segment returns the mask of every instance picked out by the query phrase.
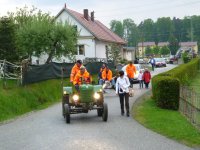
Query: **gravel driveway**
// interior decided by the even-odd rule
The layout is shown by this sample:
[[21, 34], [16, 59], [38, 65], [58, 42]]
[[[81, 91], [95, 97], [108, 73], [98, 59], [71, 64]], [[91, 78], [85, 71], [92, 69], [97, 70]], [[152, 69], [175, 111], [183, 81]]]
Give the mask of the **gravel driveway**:
[[[110, 90], [109, 93], [105, 94], [105, 100], [108, 104], [109, 114], [108, 118], [108, 122], [103, 122], [101, 117], [97, 117], [96, 111], [92, 111], [87, 114], [72, 115], [71, 120], [71, 124], [66, 124], [61, 114], [61, 103], [52, 106], [47, 109], [35, 112], [22, 117], [15, 120], [9, 123], [0, 126], [0, 150], [190, 150], [190, 148], [176, 142], [158, 134], [151, 131], [145, 128], [138, 123], [130, 117], [121, 116], [120, 111], [119, 98], [115, 95], [114, 91]], [[136, 99], [147, 91], [146, 89], [138, 90], [138, 84], [134, 85], [135, 92], [135, 96], [129, 100], [131, 106]], [[164, 71], [164, 70], [173, 68], [173, 65], [168, 65], [168, 68], [161, 68], [157, 69], [153, 74]]]

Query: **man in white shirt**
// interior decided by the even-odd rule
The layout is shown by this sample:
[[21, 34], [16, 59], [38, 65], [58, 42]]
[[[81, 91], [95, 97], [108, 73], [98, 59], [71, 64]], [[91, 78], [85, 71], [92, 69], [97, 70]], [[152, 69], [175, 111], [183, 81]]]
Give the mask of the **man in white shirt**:
[[121, 109], [121, 115], [124, 115], [124, 101], [125, 99], [126, 114], [128, 118], [129, 116], [129, 88], [130, 84], [129, 79], [125, 76], [123, 71], [120, 71], [119, 73], [119, 77], [117, 78], [116, 85], [116, 94], [120, 95], [119, 96]]

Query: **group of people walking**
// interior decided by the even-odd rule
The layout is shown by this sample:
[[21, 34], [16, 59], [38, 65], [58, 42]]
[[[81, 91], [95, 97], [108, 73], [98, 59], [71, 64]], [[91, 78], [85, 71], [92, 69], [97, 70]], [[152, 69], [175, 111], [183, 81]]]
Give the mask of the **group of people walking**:
[[[100, 69], [98, 76], [98, 84], [103, 85], [106, 81], [111, 83], [114, 88], [116, 93], [119, 97], [120, 102], [121, 114], [121, 115], [125, 115], [124, 104], [126, 111], [126, 116], [128, 117], [130, 116], [129, 107], [129, 93], [133, 83], [134, 77], [137, 71], [135, 66], [132, 62], [128, 62], [130, 63], [126, 66], [126, 68], [125, 72], [121, 70], [122, 71], [117, 72], [115, 76], [113, 78], [113, 74], [112, 72], [106, 64], [103, 64], [101, 68]], [[74, 66], [71, 71], [70, 80], [70, 82], [74, 84], [76, 90], [78, 91], [80, 85], [85, 83], [87, 84], [92, 82], [92, 78], [90, 74], [87, 72], [86, 68], [82, 65], [82, 61], [81, 60], [77, 60], [76, 64]], [[149, 87], [149, 83], [151, 79], [151, 75], [147, 68], [145, 68], [144, 73], [141, 69], [139, 72], [138, 78], [139, 82], [139, 87], [143, 89], [143, 81], [145, 85], [145, 89]]]

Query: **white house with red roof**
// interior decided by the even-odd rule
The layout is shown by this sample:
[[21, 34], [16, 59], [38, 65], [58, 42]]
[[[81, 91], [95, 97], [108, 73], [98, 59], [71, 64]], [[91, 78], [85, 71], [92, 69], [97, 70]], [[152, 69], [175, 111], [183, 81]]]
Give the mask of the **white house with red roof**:
[[[109, 44], [115, 43], [119, 45], [121, 48], [122, 55], [121, 55], [123, 58], [123, 47], [126, 43], [124, 40], [114, 33], [108, 28], [99, 21], [94, 19], [94, 11], [93, 13], [92, 11], [90, 16], [89, 13], [88, 9], [84, 9], [82, 14], [73, 10], [69, 9], [66, 6], [57, 14], [55, 18], [57, 22], [68, 23], [76, 28], [79, 33], [77, 47], [77, 55], [75, 55], [75, 59], [79, 59], [83, 60], [86, 58], [95, 58], [106, 59], [106, 50], [109, 46]], [[63, 56], [60, 60], [53, 59], [53, 61], [58, 62], [67, 62], [70, 60], [69, 59]], [[41, 64], [45, 63], [46, 56], [42, 56], [38, 59], [40, 64]], [[36, 58], [35, 60], [32, 61], [36, 61]]]
[[119, 44], [122, 48], [126, 43], [124, 40], [114, 33], [99, 21], [94, 19], [94, 12], [91, 12], [91, 14], [89, 17], [88, 9], [84, 9], [82, 14], [73, 10], [72, 10], [65, 7], [57, 14], [56, 19], [57, 22], [63, 22], [63, 23], [67, 22], [72, 25], [76, 26], [77, 29], [79, 33], [78, 41], [77, 46], [78, 44], [76, 59], [94, 58], [106, 58], [106, 48], [107, 48], [109, 44], [114, 43]]

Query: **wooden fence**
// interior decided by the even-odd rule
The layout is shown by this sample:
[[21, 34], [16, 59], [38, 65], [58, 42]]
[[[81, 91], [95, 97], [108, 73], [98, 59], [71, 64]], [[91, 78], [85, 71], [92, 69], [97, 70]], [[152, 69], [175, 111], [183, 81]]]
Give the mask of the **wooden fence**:
[[185, 86], [181, 86], [180, 91], [179, 107], [179, 111], [185, 116], [189, 119], [188, 120], [198, 128], [200, 129], [200, 93], [195, 92], [193, 88]]

